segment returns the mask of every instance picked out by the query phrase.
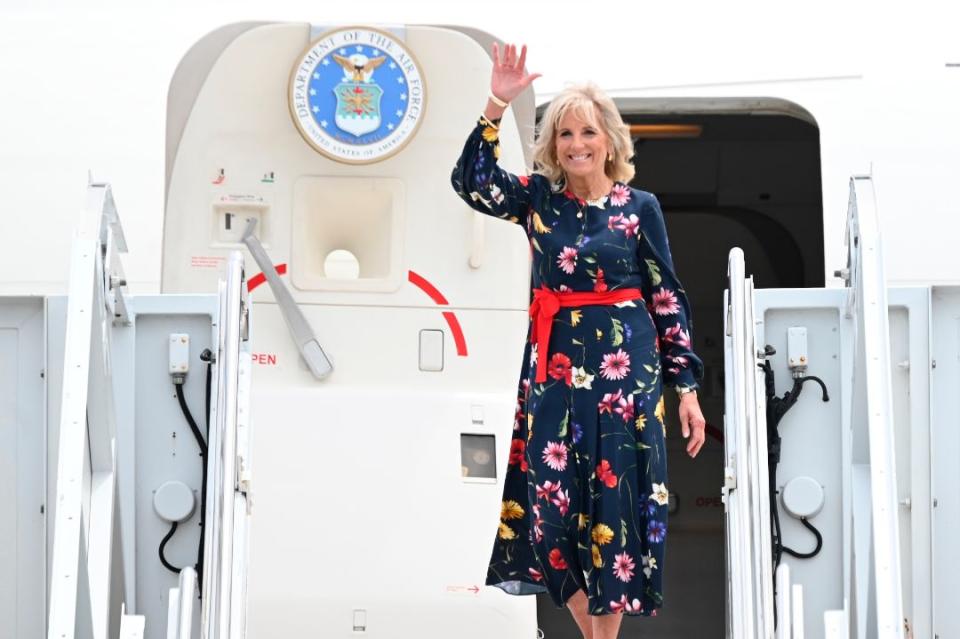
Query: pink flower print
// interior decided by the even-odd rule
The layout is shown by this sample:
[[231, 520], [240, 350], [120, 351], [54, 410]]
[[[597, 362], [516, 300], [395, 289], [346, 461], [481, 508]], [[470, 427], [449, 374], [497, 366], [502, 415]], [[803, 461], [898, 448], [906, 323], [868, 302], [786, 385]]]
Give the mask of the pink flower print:
[[572, 290], [567, 286], [563, 284], [560, 284], [558, 288], [559, 293], [560, 292], [564, 292]]
[[622, 206], [630, 201], [631, 195], [628, 187], [621, 184], [615, 184], [610, 194], [610, 201], [615, 206]]
[[629, 372], [630, 359], [629, 354], [620, 349], [615, 353], [608, 353], [603, 356], [603, 361], [600, 367], [600, 376], [608, 380], [619, 380], [624, 378]]
[[538, 542], [542, 541], [543, 537], [542, 525], [544, 521], [540, 515], [540, 506], [535, 504], [532, 508], [534, 515], [533, 531], [535, 539]]
[[613, 215], [609, 216], [608, 221], [608, 230], [612, 231], [615, 228], [619, 228], [619, 223], [623, 220], [624, 216], [622, 214]]
[[568, 452], [565, 443], [561, 442], [548, 442], [542, 454], [544, 462], [551, 468], [558, 471], [562, 471], [566, 469]]
[[642, 605], [639, 599], [635, 598], [631, 601], [628, 601], [626, 595], [622, 595], [619, 602], [611, 600], [610, 603], [610, 610], [615, 613], [620, 612], [642, 612]]
[[558, 266], [567, 274], [573, 274], [576, 266], [577, 254], [577, 249], [570, 247], [564, 247], [563, 251], [560, 254], [557, 259]]
[[630, 422], [634, 416], [634, 407], [632, 402], [629, 397], [621, 397], [618, 401], [618, 406], [613, 410], [618, 414], [620, 414], [624, 422]]
[[618, 229], [623, 230], [628, 238], [638, 234], [639, 224], [639, 219], [637, 215], [633, 214], [628, 218], [624, 218], [617, 227]]
[[599, 414], [606, 413], [612, 414], [614, 403], [619, 401], [622, 397], [622, 390], [618, 389], [616, 393], [606, 393], [598, 405]]
[[663, 336], [664, 340], [680, 345], [681, 347], [688, 348], [690, 347], [690, 341], [688, 333], [683, 330], [679, 322], [673, 327], [667, 328]]
[[633, 569], [635, 568], [635, 564], [631, 556], [628, 553], [624, 552], [615, 555], [614, 562], [612, 568], [614, 573], [617, 578], [625, 583], [631, 581], [634, 575]]
[[530, 577], [535, 581], [543, 581], [543, 574], [539, 571], [531, 567], [528, 568]]
[[668, 289], [662, 288], [653, 294], [652, 307], [655, 313], [662, 316], [679, 313], [679, 306], [674, 292]]
[[553, 493], [560, 491], [561, 486], [559, 481], [555, 484], [548, 480], [541, 486], [537, 484], [536, 489], [536, 496], [537, 500], [542, 498], [549, 501]]
[[559, 507], [560, 516], [565, 516], [569, 509], [570, 504], [569, 491], [567, 490], [559, 490], [556, 495], [550, 502]]
[[682, 368], [686, 368], [688, 365], [688, 361], [687, 357], [683, 356], [668, 356], [669, 361], [670, 360]]

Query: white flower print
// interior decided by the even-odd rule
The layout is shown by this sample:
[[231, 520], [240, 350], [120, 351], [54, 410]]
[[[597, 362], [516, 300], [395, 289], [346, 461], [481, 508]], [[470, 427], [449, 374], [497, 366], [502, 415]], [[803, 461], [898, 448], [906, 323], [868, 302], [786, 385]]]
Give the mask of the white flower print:
[[580, 367], [572, 369], [573, 377], [572, 379], [574, 388], [580, 389], [584, 388], [592, 391], [591, 385], [596, 375], [589, 375], [584, 367]]
[[641, 555], [642, 571], [647, 578], [651, 577], [653, 571], [658, 568], [656, 558], [652, 554], [652, 550], [645, 555]]
[[669, 493], [664, 483], [657, 483], [652, 483], [651, 497], [659, 506], [667, 505], [669, 501]]

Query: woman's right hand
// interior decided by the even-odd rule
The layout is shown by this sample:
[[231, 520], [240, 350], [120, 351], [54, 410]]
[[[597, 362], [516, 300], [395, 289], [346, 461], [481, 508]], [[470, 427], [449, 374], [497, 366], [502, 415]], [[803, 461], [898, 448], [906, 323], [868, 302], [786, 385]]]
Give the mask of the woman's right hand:
[[494, 42], [493, 47], [493, 68], [491, 80], [491, 92], [498, 98], [506, 102], [510, 102], [526, 89], [535, 79], [541, 77], [540, 73], [527, 74], [524, 69], [527, 48], [524, 44], [518, 57], [515, 45], [504, 45], [503, 55], [501, 59], [498, 43]]

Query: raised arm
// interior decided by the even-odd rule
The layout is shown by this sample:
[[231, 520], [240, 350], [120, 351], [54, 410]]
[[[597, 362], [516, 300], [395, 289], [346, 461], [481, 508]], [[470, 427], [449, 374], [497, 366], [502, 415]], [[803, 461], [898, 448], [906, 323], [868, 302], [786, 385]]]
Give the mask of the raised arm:
[[527, 74], [524, 68], [526, 53], [526, 46], [517, 57], [516, 46], [506, 45], [501, 59], [498, 44], [493, 44], [493, 69], [491, 79], [491, 91], [484, 113], [468, 138], [451, 176], [452, 187], [466, 203], [480, 212], [526, 226], [534, 190], [529, 177], [512, 175], [498, 166], [499, 152], [499, 129], [500, 119], [508, 103], [523, 91], [539, 74]]

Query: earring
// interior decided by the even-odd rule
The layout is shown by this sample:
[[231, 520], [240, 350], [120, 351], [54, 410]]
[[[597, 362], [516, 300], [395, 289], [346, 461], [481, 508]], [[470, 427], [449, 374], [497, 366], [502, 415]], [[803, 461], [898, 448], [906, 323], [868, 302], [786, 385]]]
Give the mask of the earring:
[[613, 155], [608, 153], [607, 160], [608, 164], [609, 163], [613, 161]]

